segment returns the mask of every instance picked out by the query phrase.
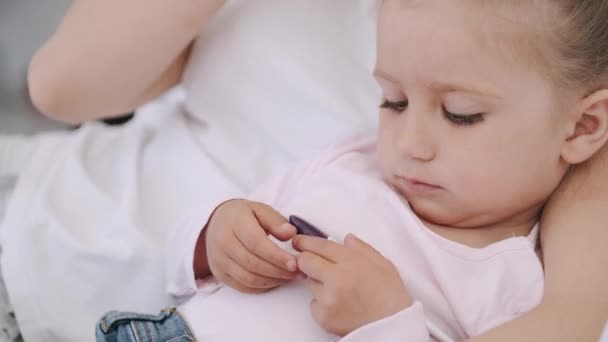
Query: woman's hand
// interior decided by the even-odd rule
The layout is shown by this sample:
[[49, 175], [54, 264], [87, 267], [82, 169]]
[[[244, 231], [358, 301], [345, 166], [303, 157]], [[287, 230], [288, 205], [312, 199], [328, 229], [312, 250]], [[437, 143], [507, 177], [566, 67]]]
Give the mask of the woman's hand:
[[477, 342], [524, 341], [568, 342], [573, 341], [597, 341], [608, 317], [608, 241], [608, 144], [594, 158], [576, 167], [564, 182], [545, 208], [541, 220], [541, 240], [543, 261], [545, 269], [545, 289], [542, 302], [536, 309], [483, 335], [472, 339]]
[[542, 305], [554, 310], [564, 322], [553, 322], [563, 327], [564, 341], [597, 341], [602, 328], [608, 318], [608, 231], [608, 144], [595, 156], [583, 164], [577, 165], [548, 203], [541, 219], [541, 242], [545, 273], [545, 292]]
[[298, 235], [293, 241], [294, 248], [301, 252], [297, 258], [298, 268], [309, 277], [307, 284], [314, 297], [311, 306], [312, 316], [327, 332], [342, 336], [370, 323], [390, 316], [403, 310], [411, 305], [412, 301], [407, 289], [394, 265], [371, 246], [352, 235], [347, 236], [343, 245], [320, 238]]
[[287, 220], [272, 208], [264, 204], [245, 200], [231, 200], [220, 205], [212, 215], [206, 229], [201, 233], [195, 254], [195, 270], [203, 268], [207, 266], [216, 279], [237, 290], [247, 293], [254, 293], [263, 292], [279, 286], [298, 277], [295, 257], [279, 247], [269, 239], [268, 233], [282, 241], [287, 241], [294, 237], [297, 229], [288, 224]]

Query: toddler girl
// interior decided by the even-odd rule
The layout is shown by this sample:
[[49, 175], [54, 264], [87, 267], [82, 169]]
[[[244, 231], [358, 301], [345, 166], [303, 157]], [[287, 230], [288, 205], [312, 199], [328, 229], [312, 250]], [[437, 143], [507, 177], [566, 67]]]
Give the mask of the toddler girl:
[[[542, 300], [543, 272], [537, 253], [537, 223], [542, 207], [572, 166], [590, 158], [608, 140], [608, 24], [608, 4], [602, 0], [550, 0], [518, 1], [478, 0], [445, 1], [384, 0], [380, 15], [377, 65], [375, 75], [383, 91], [377, 136], [359, 136], [333, 148], [316, 160], [299, 165], [245, 199], [229, 200], [214, 208], [200, 208], [191, 220], [180, 225], [171, 244], [170, 292], [187, 300], [179, 307], [154, 316], [112, 312], [102, 319], [97, 330], [98, 341], [198, 340], [203, 341], [392, 341], [461, 340], [481, 334], [534, 308]], [[339, 242], [299, 235], [283, 216], [298, 214]], [[289, 254], [289, 245], [269, 239], [267, 235], [290, 243], [299, 253]]]

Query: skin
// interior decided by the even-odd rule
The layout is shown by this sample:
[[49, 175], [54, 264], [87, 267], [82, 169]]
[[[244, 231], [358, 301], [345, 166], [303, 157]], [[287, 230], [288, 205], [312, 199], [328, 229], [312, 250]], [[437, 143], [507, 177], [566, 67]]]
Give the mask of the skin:
[[295, 258], [272, 242], [267, 237], [268, 233], [283, 241], [287, 241], [294, 237], [296, 233], [295, 227], [291, 226], [283, 216], [270, 207], [264, 204], [243, 200], [231, 200], [219, 206], [212, 215], [207, 227], [197, 243], [194, 265], [195, 276], [200, 279], [213, 274], [216, 279], [242, 292], [249, 293], [255, 293], [264, 292], [298, 278], [297, 267]]
[[608, 183], [605, 178], [608, 173], [608, 144], [595, 157], [577, 167], [573, 173], [569, 175], [558, 191], [551, 199], [543, 212], [541, 224], [541, 235], [542, 253], [545, 270], [545, 289], [541, 304], [534, 310], [483, 335], [472, 339], [476, 342], [489, 341], [493, 342], [522, 341], [598, 341], [602, 330], [608, 319], [608, 295], [606, 286], [599, 286], [608, 282], [608, 254], [606, 250], [608, 231], [605, 221], [608, 202]]
[[33, 103], [39, 110], [52, 118], [69, 123], [81, 123], [91, 120], [124, 114], [157, 97], [171, 87], [179, 83], [189, 57], [191, 44], [208, 21], [223, 4], [225, 0], [217, 0], [168, 2], [160, 0], [131, 0], [127, 1], [112, 0], [108, 1], [74, 1], [54, 34], [34, 55], [28, 71], [29, 92]]
[[[180, 2], [181, 7], [171, 3], [168, 9], [163, 7], [164, 1], [154, 0], [110, 1], [92, 1], [74, 1], [60, 27], [37, 53], [32, 61], [28, 77], [32, 100], [41, 111], [58, 120], [69, 122], [80, 122], [128, 112], [179, 82], [189, 55], [188, 47], [223, 1], [215, 0]], [[608, 147], [604, 147], [597, 157], [577, 167], [564, 183], [543, 212], [541, 227], [542, 254], [546, 271], [545, 294], [541, 304], [537, 309], [472, 340], [479, 341], [596, 341], [608, 315], [608, 294], [605, 285], [608, 281], [608, 255], [605, 244], [608, 239], [608, 230], [605, 223], [605, 209], [608, 205]], [[210, 275], [209, 266], [206, 262], [204, 236], [200, 237], [194, 265], [200, 278]], [[256, 229], [261, 229], [267, 223], [255, 221]], [[126, 69], [130, 71], [129, 77], [122, 80]], [[133, 17], [139, 18], [138, 25], [133, 25]], [[127, 51], [120, 46], [131, 46]], [[285, 257], [279, 253], [276, 257]]]
[[[397, 1], [385, 1], [380, 19], [377, 64], [375, 74], [385, 99], [380, 114], [378, 150], [379, 163], [385, 177], [409, 202], [418, 216], [422, 218], [430, 228], [459, 242], [478, 247], [512, 236], [527, 235], [538, 219], [543, 205], [560, 183], [571, 164], [581, 158], [569, 153], [572, 144], [579, 143], [574, 134], [580, 117], [578, 92], [562, 91], [534, 65], [513, 62], [481, 41], [474, 33], [483, 29], [480, 25], [481, 17], [496, 16], [497, 7], [477, 11], [475, 2], [460, 2], [447, 5], [436, 1], [427, 1], [424, 5], [406, 6]], [[593, 154], [600, 145], [588, 144], [589, 153]], [[505, 39], [494, 33], [490, 40]], [[496, 25], [514, 25], [499, 20]], [[486, 24], [485, 30], [499, 30]]]

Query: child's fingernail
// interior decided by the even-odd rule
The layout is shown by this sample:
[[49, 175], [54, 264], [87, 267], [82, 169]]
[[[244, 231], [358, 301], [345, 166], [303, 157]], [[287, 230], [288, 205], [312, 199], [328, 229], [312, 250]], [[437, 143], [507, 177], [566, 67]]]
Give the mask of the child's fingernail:
[[295, 227], [294, 227], [288, 223], [285, 223], [280, 226], [280, 229], [286, 232], [291, 231], [296, 231]]
[[359, 241], [359, 238], [355, 235], [351, 233], [347, 234], [344, 240], [345, 242], [347, 241], [354, 242]]

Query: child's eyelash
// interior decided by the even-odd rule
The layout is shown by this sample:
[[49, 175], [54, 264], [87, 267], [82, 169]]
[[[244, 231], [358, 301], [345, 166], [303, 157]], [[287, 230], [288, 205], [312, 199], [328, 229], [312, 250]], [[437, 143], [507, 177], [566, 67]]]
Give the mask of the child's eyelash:
[[[443, 108], [443, 112], [446, 119], [456, 125], [465, 126], [472, 126], [480, 123], [484, 121], [485, 117], [485, 113], [481, 113], [470, 115], [466, 115], [454, 114]], [[390, 101], [385, 98], [379, 108], [388, 109], [392, 111], [400, 113], [406, 110], [409, 104], [408, 100], [400, 101]]]
[[380, 108], [384, 109], [388, 109], [397, 112], [403, 112], [407, 107], [409, 103], [407, 100], [401, 101], [397, 101], [395, 102], [387, 100], [389, 99], [384, 99], [381, 105], [380, 104]]
[[456, 125], [468, 126], [472, 126], [483, 122], [485, 118], [483, 113], [479, 113], [471, 115], [461, 115], [452, 113], [448, 111], [444, 108], [443, 110], [445, 118]]

